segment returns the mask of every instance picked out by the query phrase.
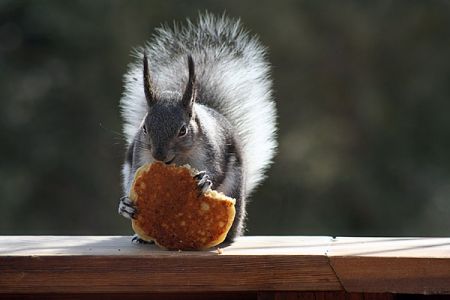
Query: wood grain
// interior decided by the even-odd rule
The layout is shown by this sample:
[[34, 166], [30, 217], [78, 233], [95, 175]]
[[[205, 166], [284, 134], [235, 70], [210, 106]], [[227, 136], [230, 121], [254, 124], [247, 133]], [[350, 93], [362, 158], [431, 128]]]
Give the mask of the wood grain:
[[257, 300], [371, 300], [391, 300], [395, 299], [395, 294], [379, 293], [372, 294], [356, 293], [349, 293], [342, 291], [338, 291], [334, 292], [259, 292]]
[[229, 293], [235, 297], [240, 297], [241, 293], [260, 297], [275, 295], [305, 299], [311, 296], [308, 292], [314, 292], [315, 299], [331, 295], [339, 298], [344, 291], [352, 294], [345, 294], [345, 298], [357, 298], [362, 295], [366, 298], [377, 294], [354, 294], [358, 293], [378, 293], [379, 298], [388, 297], [389, 293], [450, 294], [450, 238], [421, 239], [417, 238], [344, 238], [291, 236], [287, 237], [245, 237], [238, 239], [236, 243], [221, 250], [172, 252], [161, 250], [152, 245], [136, 245], [130, 243], [130, 237], [108, 236], [1, 236], [0, 241], [0, 294], [7, 295], [18, 293], [23, 295], [63, 293], [67, 294], [90, 293], [129, 293], [133, 294], [182, 293]]
[[1, 293], [25, 293], [116, 292], [120, 293], [133, 292], [203, 292], [226, 291], [289, 290], [299, 291], [306, 290], [336, 290], [341, 288], [325, 254], [330, 238], [273, 237], [270, 248], [267, 243], [272, 238], [262, 238], [260, 243], [266, 247], [258, 246], [258, 238], [242, 238], [219, 254], [216, 250], [197, 252], [176, 252], [162, 251], [151, 245], [133, 245], [128, 237], [3, 237], [0, 241], [0, 289]]
[[0, 299], [6, 299], [10, 300], [21, 299], [44, 300], [76, 300], [80, 299], [93, 300], [149, 300], [153, 299], [158, 300], [220, 300], [224, 299], [237, 300], [331, 300], [392, 300], [397, 299], [401, 300], [412, 299], [417, 300], [421, 299], [426, 300], [443, 300], [443, 298], [439, 298], [427, 296], [417, 297], [415, 294], [413, 298], [408, 297], [409, 295], [381, 294], [348, 293], [340, 291], [336, 292], [293, 292], [286, 291], [282, 292], [227, 292], [205, 293], [140, 293], [125, 294], [121, 293], [103, 293], [53, 294], [0, 294]]
[[[213, 248], [208, 251], [169, 251], [163, 250], [153, 245], [138, 245], [130, 243], [132, 237], [120, 236], [0, 236], [0, 256], [81, 256], [89, 256], [93, 255], [106, 256], [137, 256], [144, 257], [148, 256], [169, 257], [192, 256], [217, 256], [217, 248]], [[314, 236], [248, 236], [239, 238], [234, 244], [223, 249], [222, 255], [244, 256], [251, 255], [315, 255], [324, 256], [328, 250], [328, 247], [332, 241], [332, 237]]]
[[377, 292], [400, 293], [431, 294], [450, 294], [450, 238], [346, 238], [335, 238], [328, 252], [330, 262], [345, 290], [349, 292], [358, 292], [373, 293]]
[[376, 237], [338, 237], [333, 239], [328, 252], [328, 256], [343, 256], [366, 257], [380, 257], [393, 258], [397, 257], [414, 258], [450, 258], [450, 238], [437, 238], [393, 237]]
[[25, 299], [36, 300], [77, 300], [81, 299], [90, 300], [170, 300], [221, 300], [225, 299], [234, 300], [256, 300], [257, 296], [256, 292], [226, 292], [204, 293], [173, 293], [167, 292], [169, 293], [60, 293], [18, 294], [4, 294], [0, 293], [0, 299], [15, 300], [21, 300]]

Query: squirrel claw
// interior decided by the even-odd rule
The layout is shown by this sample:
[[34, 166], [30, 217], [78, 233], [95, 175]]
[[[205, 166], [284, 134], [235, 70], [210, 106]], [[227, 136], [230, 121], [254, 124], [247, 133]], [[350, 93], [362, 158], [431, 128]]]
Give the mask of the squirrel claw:
[[202, 171], [200, 172], [194, 176], [194, 179], [196, 179], [198, 183], [197, 182], [200, 192], [200, 193], [204, 193], [211, 187], [212, 183], [212, 182], [209, 178], [209, 177], [206, 173], [206, 171]]
[[194, 178], [195, 179], [198, 181], [202, 179], [206, 174], [206, 171], [201, 171], [195, 175]]
[[141, 238], [136, 234], [134, 235], [133, 235], [132, 239], [132, 243], [139, 244], [153, 244], [153, 242], [152, 241], [148, 241], [144, 240]]
[[137, 211], [135, 206], [131, 200], [126, 196], [124, 196], [120, 198], [120, 199], [118, 211], [119, 214], [126, 218], [130, 219], [134, 219], [135, 215]]

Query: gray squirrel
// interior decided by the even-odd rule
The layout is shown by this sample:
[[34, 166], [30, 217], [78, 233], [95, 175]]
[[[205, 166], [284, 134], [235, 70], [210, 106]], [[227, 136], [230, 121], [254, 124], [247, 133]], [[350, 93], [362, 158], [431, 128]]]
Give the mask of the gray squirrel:
[[[170, 164], [182, 165], [187, 164], [200, 171], [195, 177], [198, 183], [199, 191], [203, 192], [210, 187], [236, 199], [236, 217], [226, 239], [228, 243], [243, 233], [246, 213], [246, 201], [251, 193], [264, 177], [264, 172], [271, 163], [276, 147], [276, 110], [271, 89], [272, 84], [269, 74], [269, 64], [266, 59], [266, 51], [257, 38], [243, 29], [239, 20], [230, 19], [224, 15], [219, 17], [208, 13], [200, 15], [197, 24], [189, 21], [181, 28], [176, 25], [172, 28], [165, 26], [158, 28], [150, 41], [142, 48], [136, 50], [136, 59], [124, 77], [124, 92], [120, 102], [122, 116], [124, 120], [124, 132], [128, 149], [122, 171], [124, 194], [119, 203], [119, 214], [132, 219], [137, 211], [128, 197], [135, 172], [143, 164], [157, 160]], [[133, 242], [144, 242], [139, 236], [134, 235]]]

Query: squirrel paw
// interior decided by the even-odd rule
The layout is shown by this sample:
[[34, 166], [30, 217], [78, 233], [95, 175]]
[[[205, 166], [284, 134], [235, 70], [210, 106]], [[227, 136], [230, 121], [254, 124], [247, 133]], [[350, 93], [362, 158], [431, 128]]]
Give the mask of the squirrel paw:
[[202, 171], [200, 172], [194, 176], [194, 179], [198, 181], [197, 182], [200, 192], [203, 193], [205, 192], [211, 187], [212, 183], [212, 182], [209, 177], [206, 173], [206, 171]]
[[155, 243], [153, 241], [149, 241], [143, 240], [143, 239], [139, 237], [140, 236], [136, 234], [134, 235], [133, 235], [132, 239], [132, 243], [139, 244], [151, 244]]
[[134, 217], [137, 211], [135, 206], [131, 200], [126, 196], [124, 196], [120, 198], [120, 199], [118, 211], [119, 214], [126, 218], [130, 219], [134, 219]]

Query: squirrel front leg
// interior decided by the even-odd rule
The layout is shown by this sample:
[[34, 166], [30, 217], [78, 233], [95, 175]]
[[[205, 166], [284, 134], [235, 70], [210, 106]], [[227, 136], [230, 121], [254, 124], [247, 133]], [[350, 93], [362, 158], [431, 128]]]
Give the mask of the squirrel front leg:
[[[136, 170], [136, 166], [134, 166], [136, 151], [135, 147], [136, 139], [130, 145], [127, 151], [126, 155], [126, 159], [123, 168], [122, 173], [124, 182], [123, 184], [124, 192], [125, 196], [121, 197], [119, 202], [118, 213], [124, 217], [128, 219], [135, 219], [137, 212], [137, 208], [128, 196], [134, 176]], [[151, 243], [142, 239], [139, 235], [136, 234], [132, 236], [132, 243], [142, 244], [146, 244]]]
[[229, 231], [226, 238], [225, 243], [230, 243], [234, 241], [236, 237], [242, 235], [244, 224], [244, 220], [246, 215], [246, 211], [244, 185], [245, 180], [243, 175], [241, 162], [239, 158], [233, 155], [229, 159], [227, 169], [228, 170], [222, 183], [218, 186], [217, 190], [232, 198], [236, 200], [235, 206], [236, 214], [232, 226]]
[[135, 206], [128, 196], [133, 178], [133, 175], [135, 171], [134, 161], [135, 151], [135, 140], [130, 145], [127, 150], [126, 157], [123, 167], [122, 171], [123, 181], [124, 179], [123, 185], [124, 193], [125, 195], [120, 198], [118, 209], [118, 213], [124, 217], [129, 219], [133, 219], [138, 211]]

